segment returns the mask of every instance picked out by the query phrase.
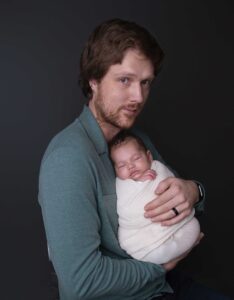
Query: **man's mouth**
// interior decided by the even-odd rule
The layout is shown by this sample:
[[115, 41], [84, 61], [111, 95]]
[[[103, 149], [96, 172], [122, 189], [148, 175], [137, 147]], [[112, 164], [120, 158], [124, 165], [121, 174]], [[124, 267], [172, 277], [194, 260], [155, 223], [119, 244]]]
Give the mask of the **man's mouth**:
[[130, 116], [137, 116], [140, 111], [140, 108], [132, 107], [124, 107], [123, 109], [126, 114]]

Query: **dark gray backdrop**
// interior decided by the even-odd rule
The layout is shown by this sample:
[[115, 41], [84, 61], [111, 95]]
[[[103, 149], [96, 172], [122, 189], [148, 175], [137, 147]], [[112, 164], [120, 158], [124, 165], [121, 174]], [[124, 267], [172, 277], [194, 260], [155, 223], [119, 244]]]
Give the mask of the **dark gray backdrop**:
[[1, 242], [1, 281], [0, 298], [4, 300], [24, 300], [49, 299], [48, 284], [49, 277], [45, 237], [40, 210], [37, 200], [37, 185], [40, 160], [51, 137], [78, 116], [84, 101], [83, 97], [77, 85], [77, 79], [80, 53], [88, 35], [98, 23], [106, 19], [117, 17], [133, 20], [145, 26], [156, 35], [166, 54], [164, 67], [156, 82], [145, 109], [138, 122], [149, 134], [165, 160], [185, 178], [196, 178], [204, 183], [207, 193], [206, 213], [201, 221], [203, 230], [206, 236], [199, 247], [180, 266], [208, 285], [228, 294], [234, 296], [233, 231], [234, 218], [233, 177], [233, 83], [234, 51], [233, 22], [234, 13], [232, 1], [206, 1], [202, 0], [190, 1], [103, 1], [49, 1], [45, 3], [38, 1], [27, 2], [0, 0], [0, 62], [1, 136], [1, 228], [3, 232]]

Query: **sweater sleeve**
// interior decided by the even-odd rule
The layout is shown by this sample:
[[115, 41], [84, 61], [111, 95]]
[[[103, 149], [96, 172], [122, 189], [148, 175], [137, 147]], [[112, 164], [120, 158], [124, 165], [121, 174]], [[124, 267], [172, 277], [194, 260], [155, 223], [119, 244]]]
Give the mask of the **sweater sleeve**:
[[100, 250], [101, 240], [100, 234], [101, 222], [98, 213], [96, 194], [96, 185], [94, 173], [92, 169], [91, 161], [87, 155], [86, 159], [80, 159], [76, 149], [68, 148], [63, 147], [54, 151], [43, 161], [40, 172], [39, 187], [39, 201], [41, 205], [44, 223], [47, 239], [50, 249], [50, 258], [54, 266], [61, 287], [62, 299], [76, 300], [79, 299], [91, 299], [106, 297], [105, 299], [111, 299], [111, 296], [117, 295], [131, 296], [135, 294], [141, 298], [141, 294], [148, 290], [151, 295], [158, 291], [158, 293], [165, 288], [165, 272], [162, 267], [151, 263], [146, 263], [131, 259], [118, 259], [104, 256]]

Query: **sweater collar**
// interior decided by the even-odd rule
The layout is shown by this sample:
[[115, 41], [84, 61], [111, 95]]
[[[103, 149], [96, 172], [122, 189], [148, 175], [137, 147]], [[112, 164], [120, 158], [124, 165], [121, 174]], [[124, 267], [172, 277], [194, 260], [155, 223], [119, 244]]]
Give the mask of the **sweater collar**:
[[81, 113], [79, 119], [84, 129], [89, 137], [93, 143], [99, 155], [106, 153], [108, 153], [108, 146], [103, 133], [98, 123], [93, 114], [87, 105], [85, 105], [82, 112]]

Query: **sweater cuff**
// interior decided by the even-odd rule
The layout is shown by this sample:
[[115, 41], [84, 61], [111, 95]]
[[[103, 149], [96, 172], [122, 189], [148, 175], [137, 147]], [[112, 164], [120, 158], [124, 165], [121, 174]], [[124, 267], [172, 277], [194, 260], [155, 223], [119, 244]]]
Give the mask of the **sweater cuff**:
[[198, 181], [197, 180], [193, 180], [196, 184], [198, 189], [199, 195], [199, 201], [195, 203], [194, 208], [195, 206], [196, 214], [200, 214], [204, 212], [205, 200], [205, 195], [206, 197], [204, 186]]

